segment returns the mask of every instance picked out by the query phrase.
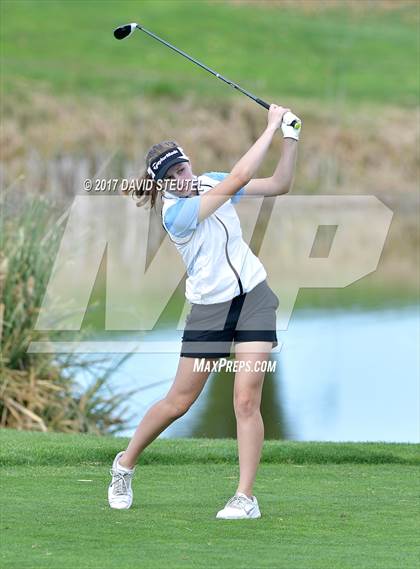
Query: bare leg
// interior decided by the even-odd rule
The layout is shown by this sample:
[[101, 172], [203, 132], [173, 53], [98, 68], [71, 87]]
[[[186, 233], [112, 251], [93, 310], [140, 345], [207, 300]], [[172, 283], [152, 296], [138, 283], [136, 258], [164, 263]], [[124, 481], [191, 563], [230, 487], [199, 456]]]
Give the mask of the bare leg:
[[254, 362], [262, 362], [268, 359], [273, 344], [266, 342], [244, 342], [236, 345], [236, 359], [251, 363], [251, 371], [241, 370], [236, 373], [234, 387], [234, 406], [237, 423], [237, 434], [240, 474], [240, 478], [237, 490], [251, 497], [254, 483], [261, 455], [264, 439], [264, 425], [260, 410], [262, 390], [265, 372], [254, 371]]
[[187, 411], [197, 398], [201, 392], [209, 376], [209, 372], [195, 372], [193, 367], [195, 358], [180, 357], [176, 376], [173, 384], [165, 397], [150, 408], [139, 424], [123, 456], [119, 461], [120, 465], [130, 469], [134, 467], [141, 452], [162, 432], [173, 422], [187, 412]]

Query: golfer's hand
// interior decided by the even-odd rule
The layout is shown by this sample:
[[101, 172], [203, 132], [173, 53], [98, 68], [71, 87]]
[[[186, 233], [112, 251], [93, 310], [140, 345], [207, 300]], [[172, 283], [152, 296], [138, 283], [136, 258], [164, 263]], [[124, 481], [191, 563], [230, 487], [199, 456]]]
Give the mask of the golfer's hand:
[[268, 128], [279, 129], [282, 123], [283, 117], [286, 112], [291, 110], [274, 104], [271, 104], [268, 113]]
[[284, 114], [283, 119], [281, 126], [284, 138], [290, 138], [298, 141], [301, 132], [302, 122], [300, 118], [295, 115], [288, 109], [286, 113]]

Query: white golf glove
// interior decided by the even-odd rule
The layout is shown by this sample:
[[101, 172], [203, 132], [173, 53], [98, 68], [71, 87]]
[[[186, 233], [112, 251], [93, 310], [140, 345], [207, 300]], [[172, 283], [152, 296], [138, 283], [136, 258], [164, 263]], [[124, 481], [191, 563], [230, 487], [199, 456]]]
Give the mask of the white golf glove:
[[[289, 111], [284, 114], [281, 126], [284, 138], [291, 138], [295, 140], [299, 140], [300, 133], [302, 124], [301, 120], [295, 115]], [[291, 125], [294, 124], [294, 126]]]

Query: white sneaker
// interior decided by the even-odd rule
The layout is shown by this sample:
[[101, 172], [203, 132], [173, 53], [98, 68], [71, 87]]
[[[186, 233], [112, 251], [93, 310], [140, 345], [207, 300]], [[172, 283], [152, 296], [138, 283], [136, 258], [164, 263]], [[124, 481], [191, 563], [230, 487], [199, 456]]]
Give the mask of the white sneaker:
[[247, 497], [244, 493], [237, 492], [226, 504], [224, 508], [217, 513], [216, 518], [219, 519], [249, 519], [260, 518], [261, 514], [257, 500], [255, 496], [251, 498]]
[[108, 489], [108, 501], [111, 508], [118, 509], [127, 509], [131, 507], [133, 499], [133, 494], [131, 486], [132, 477], [133, 477], [135, 469], [128, 469], [119, 465], [118, 461], [124, 453], [124, 451], [117, 454], [113, 462], [110, 472], [112, 479]]

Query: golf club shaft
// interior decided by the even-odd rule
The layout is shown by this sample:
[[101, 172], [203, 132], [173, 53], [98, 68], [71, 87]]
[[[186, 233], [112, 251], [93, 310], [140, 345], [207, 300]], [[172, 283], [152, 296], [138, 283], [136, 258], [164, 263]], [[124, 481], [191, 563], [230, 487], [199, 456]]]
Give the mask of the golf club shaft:
[[185, 57], [197, 65], [210, 73], [247, 96], [262, 106], [269, 111], [270, 106], [268, 103], [252, 94], [233, 82], [213, 70], [207, 66], [176, 47], [140, 25], [136, 23], [136, 28], [144, 32], [158, 41], [162, 43], [176, 52]]

